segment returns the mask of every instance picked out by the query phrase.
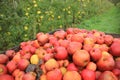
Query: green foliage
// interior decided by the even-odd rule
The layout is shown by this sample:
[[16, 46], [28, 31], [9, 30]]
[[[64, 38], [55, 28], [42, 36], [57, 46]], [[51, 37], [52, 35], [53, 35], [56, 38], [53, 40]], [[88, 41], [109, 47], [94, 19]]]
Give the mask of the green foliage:
[[88, 19], [95, 15], [98, 15], [102, 13], [112, 6], [111, 5], [107, 0], [26, 0], [0, 0], [0, 40], [0, 51], [8, 49], [19, 44], [20, 42], [33, 39], [35, 38], [36, 33], [41, 32], [39, 31], [46, 32], [52, 31], [59, 28], [75, 27], [74, 26], [75, 24], [79, 24], [86, 19]]

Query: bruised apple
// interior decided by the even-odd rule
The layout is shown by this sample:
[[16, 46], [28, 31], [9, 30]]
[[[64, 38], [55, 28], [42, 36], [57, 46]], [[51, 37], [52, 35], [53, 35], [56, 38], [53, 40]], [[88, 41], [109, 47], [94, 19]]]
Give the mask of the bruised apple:
[[47, 79], [48, 80], [62, 80], [62, 73], [60, 69], [53, 69], [55, 70], [48, 71], [46, 75]]
[[64, 74], [63, 79], [64, 80], [82, 80], [81, 75], [76, 71], [68, 71]]
[[72, 58], [74, 63], [75, 64], [81, 67], [85, 67], [90, 61], [90, 57], [89, 53], [85, 50], [78, 50], [73, 54]]
[[118, 80], [118, 78], [110, 71], [105, 71], [99, 76], [98, 80]]

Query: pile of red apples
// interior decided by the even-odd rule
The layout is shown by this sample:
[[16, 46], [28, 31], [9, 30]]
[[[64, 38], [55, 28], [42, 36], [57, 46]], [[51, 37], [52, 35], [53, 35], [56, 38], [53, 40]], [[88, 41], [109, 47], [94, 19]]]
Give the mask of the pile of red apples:
[[36, 39], [34, 40], [30, 40], [25, 42], [21, 42], [20, 45], [20, 49], [17, 51], [10, 49], [12, 50], [7, 50], [4, 54], [0, 54], [0, 80], [120, 80], [120, 38], [116, 38], [111, 35], [106, 34], [103, 32], [95, 30], [90, 30], [75, 28], [68, 28], [65, 30], [57, 30], [53, 33], [52, 34], [40, 32], [36, 35]]

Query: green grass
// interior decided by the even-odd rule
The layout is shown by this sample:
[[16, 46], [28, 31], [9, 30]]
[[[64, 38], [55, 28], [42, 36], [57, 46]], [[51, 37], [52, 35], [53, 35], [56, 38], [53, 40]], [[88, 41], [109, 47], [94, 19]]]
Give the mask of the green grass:
[[108, 10], [104, 13], [98, 16], [95, 16], [91, 18], [88, 20], [83, 21], [80, 25], [77, 26], [80, 28], [84, 28], [90, 30], [94, 29], [99, 30], [104, 32], [113, 33], [119, 33], [120, 35], [120, 8], [118, 7], [112, 7], [112, 8]]

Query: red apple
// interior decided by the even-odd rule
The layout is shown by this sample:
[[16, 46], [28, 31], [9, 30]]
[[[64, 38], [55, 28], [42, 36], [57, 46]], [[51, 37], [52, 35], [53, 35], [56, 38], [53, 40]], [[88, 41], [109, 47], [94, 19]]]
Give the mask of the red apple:
[[74, 34], [74, 33], [73, 29], [75, 28], [67, 28], [66, 30], [67, 34]]
[[10, 74], [11, 73], [17, 68], [17, 63], [14, 61], [12, 60], [8, 62], [6, 66]]
[[8, 63], [6, 62], [9, 60], [8, 56], [4, 54], [0, 54], [0, 64]]
[[44, 61], [48, 61], [49, 59], [53, 58], [54, 55], [49, 53], [50, 54], [45, 54], [43, 58]]
[[64, 80], [82, 80], [81, 75], [76, 71], [68, 71], [64, 74], [63, 79]]
[[103, 36], [99, 36], [98, 38], [97, 36], [97, 40], [96, 43], [99, 44], [103, 44], [104, 42], [104, 37]]
[[83, 69], [81, 72], [82, 79], [85, 80], [89, 80], [87, 79], [91, 80], [95, 80], [96, 75], [94, 71], [92, 70], [87, 69]]
[[49, 60], [45, 62], [45, 67], [47, 71], [49, 71], [59, 67], [59, 65], [55, 59], [52, 58], [50, 59]]
[[85, 67], [90, 61], [90, 57], [89, 53], [85, 50], [78, 50], [73, 54], [72, 58], [74, 63], [75, 64], [81, 67]]
[[89, 52], [90, 52], [93, 47], [94, 46], [92, 46], [89, 44], [84, 44], [83, 47], [83, 49]]
[[15, 51], [13, 50], [7, 50], [5, 53], [11, 60], [15, 54]]
[[66, 48], [68, 47], [70, 41], [66, 40], [59, 40], [60, 47], [61, 46], [62, 46]]
[[22, 78], [22, 80], [36, 80], [36, 73], [32, 72], [27, 72], [29, 73], [24, 74]]
[[21, 59], [17, 64], [17, 66], [19, 69], [24, 71], [29, 64], [29, 61], [26, 59]]
[[98, 61], [102, 56], [102, 51], [98, 48], [93, 48], [90, 50], [90, 54], [91, 58], [95, 61]]
[[62, 71], [61, 73], [60, 69], [55, 69], [51, 71], [48, 71], [46, 75], [47, 75], [46, 78], [47, 76], [47, 80], [62, 80]]
[[14, 77], [8, 74], [2, 74], [4, 75], [0, 75], [0, 80], [15, 80]]
[[7, 68], [4, 66], [6, 65], [0, 64], [0, 75], [6, 74], [7, 72]]
[[99, 80], [118, 80], [118, 78], [110, 71], [104, 71], [100, 76], [98, 79]]
[[46, 33], [47, 34], [41, 33], [41, 35], [38, 35], [37, 39], [39, 43], [40, 41], [40, 45], [41, 43], [42, 45], [46, 43], [47, 41], [48, 43], [48, 34]]
[[78, 42], [70, 42], [67, 48], [68, 53], [72, 55], [73, 54], [78, 50], [80, 50], [82, 48], [82, 44]]
[[34, 40], [32, 44], [33, 47], [38, 48], [40, 47], [38, 40]]
[[113, 40], [114, 39], [112, 35], [104, 35], [104, 40], [105, 44], [110, 45], [112, 44]]
[[58, 59], [65, 59], [69, 56], [68, 55], [66, 48], [61, 46], [59, 46], [55, 48], [56, 53], [55, 54], [55, 58]]
[[78, 71], [78, 69], [74, 63], [70, 63], [67, 67], [67, 70], [70, 71]]
[[110, 53], [114, 56], [120, 56], [120, 42], [115, 42], [111, 44], [110, 49]]
[[21, 55], [18, 51], [16, 54], [12, 59], [12, 60], [16, 62], [16, 63], [20, 61], [21, 57]]
[[108, 70], [112, 70], [115, 66], [115, 62], [112, 55], [109, 53], [105, 51], [103, 52], [102, 53], [102, 57], [98, 60], [96, 64], [97, 64], [98, 69], [102, 71]]
[[54, 33], [53, 35], [57, 38], [60, 39], [64, 39], [66, 36], [66, 32], [64, 30], [60, 30], [55, 32]]
[[89, 62], [86, 67], [86, 69], [87, 69], [91, 70], [96, 71], [97, 67], [96, 63], [92, 62]]
[[78, 34], [74, 34], [71, 38], [71, 41], [80, 42], [81, 44], [84, 40], [83, 34], [82, 36], [80, 33], [76, 33]]

